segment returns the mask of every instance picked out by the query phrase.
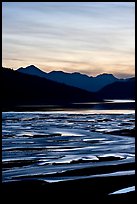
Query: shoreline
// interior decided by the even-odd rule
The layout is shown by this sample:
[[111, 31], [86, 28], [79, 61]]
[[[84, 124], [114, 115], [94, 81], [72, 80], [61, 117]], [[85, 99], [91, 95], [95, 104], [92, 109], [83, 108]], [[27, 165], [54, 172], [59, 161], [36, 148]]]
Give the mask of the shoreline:
[[36, 104], [31, 105], [27, 104], [27, 105], [3, 106], [1, 108], [3, 113], [4, 112], [12, 112], [10, 111], [19, 112], [36, 111], [57, 111], [68, 110], [72, 110], [72, 111], [85, 109], [90, 110], [135, 110], [135, 102], [131, 102], [127, 103], [123, 102], [116, 103], [105, 101], [107, 102], [100, 102], [82, 103], [64, 104], [48, 104], [42, 105]]

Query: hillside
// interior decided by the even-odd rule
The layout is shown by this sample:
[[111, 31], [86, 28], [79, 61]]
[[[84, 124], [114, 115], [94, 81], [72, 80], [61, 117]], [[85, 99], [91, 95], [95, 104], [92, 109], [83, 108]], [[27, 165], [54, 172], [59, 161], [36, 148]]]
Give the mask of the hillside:
[[10, 69], [4, 68], [2, 68], [2, 97], [1, 103], [2, 107], [7, 107], [21, 105], [31, 105], [38, 104], [36, 105], [51, 104], [68, 104], [76, 102], [81, 102], [96, 101], [98, 100], [95, 94], [76, 88], [48, 80], [40, 77], [34, 76], [32, 76], [14, 71]]
[[131, 79], [127, 79], [121, 82], [116, 82], [106, 86], [98, 92], [96, 93], [100, 95], [100, 97], [101, 97], [105, 99], [135, 99], [135, 78], [129, 78]]

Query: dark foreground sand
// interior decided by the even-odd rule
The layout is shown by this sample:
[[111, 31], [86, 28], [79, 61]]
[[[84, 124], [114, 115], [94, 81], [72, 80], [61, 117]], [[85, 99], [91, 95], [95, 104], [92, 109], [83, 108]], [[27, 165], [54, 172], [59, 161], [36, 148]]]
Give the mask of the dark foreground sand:
[[135, 192], [131, 192], [122, 194], [112, 195], [108, 195], [110, 191], [111, 192], [117, 191], [117, 190], [135, 185], [135, 176], [133, 175], [127, 175], [125, 176], [106, 177], [98, 178], [84, 179], [69, 181], [53, 183], [48, 183], [40, 181], [32, 180], [17, 182], [13, 182], [3, 183], [2, 186], [2, 199], [3, 197], [5, 202], [9, 200], [11, 201], [9, 202], [14, 202], [18, 200], [18, 196], [19, 196], [21, 200], [25, 200], [27, 201], [29, 199], [33, 200], [39, 199], [37, 200], [42, 200], [43, 198], [43, 203], [60, 202], [64, 203], [69, 202], [74, 203], [74, 201], [78, 204], [79, 200], [87, 203], [107, 203], [124, 204], [126, 203], [131, 204], [136, 202], [135, 199]]

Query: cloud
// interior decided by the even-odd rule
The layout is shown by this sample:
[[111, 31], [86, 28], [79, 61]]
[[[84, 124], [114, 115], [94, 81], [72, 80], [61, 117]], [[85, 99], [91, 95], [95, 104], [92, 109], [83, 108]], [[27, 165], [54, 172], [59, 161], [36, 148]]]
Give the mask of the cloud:
[[[134, 3], [122, 2], [77, 2], [62, 2], [58, 3], [54, 2], [19, 2], [21, 3], [13, 2], [3, 3], [2, 22], [2, 33], [3, 63], [13, 67], [19, 66], [23, 61], [23, 64], [40, 64], [42, 68], [46, 63], [54, 69], [56, 69], [60, 66], [64, 70], [75, 70], [93, 74], [96, 72], [108, 71], [108, 66], [111, 71], [116, 72], [114, 68], [116, 64], [119, 68], [119, 74], [120, 72], [120, 64], [123, 73], [123, 67], [124, 61], [130, 64], [132, 74], [134, 71], [135, 39], [135, 19], [134, 21], [135, 13]], [[125, 66], [125, 72], [128, 71], [127, 66]], [[96, 67], [96, 71], [92, 68]], [[130, 62], [127, 61], [128, 58]]]

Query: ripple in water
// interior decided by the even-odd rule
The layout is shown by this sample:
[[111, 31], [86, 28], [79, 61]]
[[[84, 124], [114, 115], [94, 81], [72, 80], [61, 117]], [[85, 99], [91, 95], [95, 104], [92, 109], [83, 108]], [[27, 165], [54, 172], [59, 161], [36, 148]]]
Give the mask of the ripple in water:
[[[135, 126], [134, 114], [89, 114], [81, 113], [77, 114], [67, 113], [37, 113], [33, 112], [25, 113], [26, 112], [20, 113], [9, 112], [9, 113], [2, 113], [2, 182], [17, 181], [21, 181], [25, 179], [41, 180], [45, 182], [62, 182], [73, 180], [109, 177], [128, 176], [134, 175], [135, 153], [135, 139], [132, 132], [128, 132], [127, 136], [122, 135], [120, 131], [123, 131], [125, 128], [133, 130]], [[115, 130], [118, 134], [113, 134]]]

